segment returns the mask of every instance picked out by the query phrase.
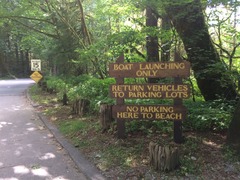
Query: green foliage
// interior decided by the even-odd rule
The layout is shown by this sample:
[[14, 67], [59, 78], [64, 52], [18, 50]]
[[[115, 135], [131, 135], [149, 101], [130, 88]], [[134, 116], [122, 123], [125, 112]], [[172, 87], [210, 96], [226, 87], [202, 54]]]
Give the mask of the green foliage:
[[[99, 106], [102, 103], [112, 104], [116, 101], [109, 97], [109, 88], [110, 84], [115, 84], [114, 78], [99, 79], [86, 75], [75, 77], [50, 77], [46, 78], [47, 86], [48, 88], [53, 90], [58, 94], [59, 98], [62, 98], [63, 93], [67, 93], [68, 99], [72, 102], [76, 100], [82, 99], [86, 99], [90, 101], [90, 111], [94, 112], [98, 112]], [[190, 99], [185, 101], [185, 105], [188, 109], [188, 118], [183, 122], [183, 126], [185, 130], [212, 131], [222, 131], [227, 129], [231, 119], [231, 115], [235, 106], [234, 102], [225, 102], [221, 100], [210, 102], [206, 102], [198, 99], [196, 102], [192, 102]], [[127, 126], [127, 132], [133, 132], [140, 131], [149, 135], [155, 132], [172, 133], [172, 123], [167, 121], [130, 121]], [[170, 104], [173, 102], [171, 100], [151, 99], [130, 99], [125, 101], [128, 104]], [[125, 83], [136, 83], [135, 79], [127, 78]]]
[[[218, 101], [209, 102], [201, 101], [193, 102], [189, 100], [184, 103], [188, 110], [188, 118], [183, 121], [183, 129], [187, 131], [191, 130], [198, 131], [208, 131], [221, 132], [227, 130], [232, 117], [232, 113], [235, 106], [235, 102], [225, 102], [220, 100]], [[169, 134], [173, 133], [172, 122], [168, 121], [131, 121], [127, 123], [127, 132], [135, 132], [140, 131], [145, 134], [149, 135], [160, 132]], [[140, 102], [136, 100], [131, 102], [131, 104], [139, 104], [137, 103], [143, 104], [165, 104], [163, 103], [169, 104], [169, 101], [163, 102], [160, 103], [156, 101], [155, 103], [152, 100], [151, 102], [147, 101], [142, 101]]]
[[86, 75], [81, 75], [83, 76], [63, 78], [57, 77], [49, 77], [45, 78], [46, 84], [47, 84], [47, 88], [57, 93], [60, 100], [62, 99], [64, 93], [66, 93], [69, 101], [73, 102], [73, 101], [82, 99], [86, 99], [90, 101], [91, 110], [94, 111], [98, 111], [97, 109], [100, 103], [113, 103], [113, 99], [110, 98], [108, 94], [109, 92], [109, 88], [110, 84], [114, 84], [115, 82], [114, 78], [99, 79]]
[[46, 78], [47, 88], [52, 90], [57, 93], [62, 98], [63, 93], [67, 93], [68, 99], [72, 102], [76, 100], [85, 99], [86, 99], [90, 101], [91, 110], [94, 111], [98, 111], [97, 109], [101, 103], [108, 103], [112, 104], [114, 100], [109, 97], [109, 88], [110, 84], [114, 84], [115, 82], [114, 78], [98, 79], [88, 75], [81, 75], [83, 76], [75, 77], [67, 77], [62, 78], [56, 77], [48, 77]]
[[109, 88], [110, 84], [114, 84], [115, 82], [114, 78], [99, 79], [92, 77], [89, 79], [84, 81], [77, 86], [72, 87], [68, 93], [70, 101], [71, 100], [86, 99], [90, 101], [90, 107], [92, 111], [98, 111], [99, 105], [102, 103], [108, 103], [112, 104], [114, 102], [113, 101], [109, 96]]
[[48, 88], [53, 90], [57, 92], [64, 92], [66, 88], [67, 85], [66, 84], [61, 78], [57, 77], [50, 77], [52, 78], [48, 78], [46, 81], [47, 85]]
[[202, 101], [198, 102], [189, 102], [191, 101], [186, 102], [186, 105], [188, 109], [189, 113], [188, 119], [183, 123], [185, 129], [191, 130], [206, 131], [210, 131], [208, 130], [215, 131], [222, 131], [227, 129], [231, 120], [233, 109], [234, 111], [234, 102], [225, 102], [221, 100], [217, 100], [219, 101], [207, 102]]
[[181, 165], [179, 170], [178, 170], [180, 174], [185, 175], [185, 176], [191, 174], [198, 174], [201, 172], [201, 168], [200, 164], [196, 162], [197, 158], [197, 154], [199, 151], [199, 145], [202, 141], [202, 139], [200, 138], [193, 137], [190, 137], [186, 138], [183, 148], [183, 152], [184, 152], [183, 156], [180, 157], [180, 161]]
[[59, 123], [59, 128], [61, 132], [67, 136], [70, 136], [76, 134], [78, 132], [83, 132], [86, 128], [88, 125], [89, 124], [84, 121], [76, 120], [69, 120], [71, 121], [67, 120], [69, 121], [64, 121]]
[[157, 133], [162, 133], [169, 134], [169, 135], [173, 133], [173, 128], [172, 130], [173, 123], [168, 121], [146, 121], [148, 120], [142, 121], [134, 121], [134, 120], [126, 123], [126, 131], [129, 133], [139, 133], [144, 134], [148, 137], [149, 136], [151, 136]]
[[239, 149], [239, 148], [226, 145], [224, 145], [222, 150], [224, 155], [225, 160], [229, 162], [238, 162], [240, 160]]

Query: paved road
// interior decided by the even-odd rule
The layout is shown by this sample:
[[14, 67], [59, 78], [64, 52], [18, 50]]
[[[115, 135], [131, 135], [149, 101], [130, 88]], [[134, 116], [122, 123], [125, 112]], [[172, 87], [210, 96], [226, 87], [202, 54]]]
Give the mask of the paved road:
[[26, 88], [34, 82], [29, 79], [22, 79], [20, 80], [0, 80], [0, 180], [68, 180], [85, 180], [86, 178], [79, 170], [63, 148], [60, 146], [51, 133], [44, 125], [34, 111], [34, 110], [26, 98]]

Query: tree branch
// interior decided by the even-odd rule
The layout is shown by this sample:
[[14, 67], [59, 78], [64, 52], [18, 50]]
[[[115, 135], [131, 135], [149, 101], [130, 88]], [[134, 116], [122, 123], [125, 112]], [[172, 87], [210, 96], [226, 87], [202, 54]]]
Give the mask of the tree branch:
[[25, 27], [29, 28], [29, 29], [37, 32], [41, 34], [43, 34], [49, 37], [51, 37], [55, 39], [58, 39], [58, 36], [53, 34], [47, 33], [39, 30], [31, 26], [25, 24], [20, 21], [16, 20], [17, 19], [12, 19], [12, 21], [16, 22]]
[[1, 19], [12, 19], [10, 20], [17, 19], [24, 19], [36, 21], [43, 22], [53, 25], [55, 24], [53, 23], [52, 22], [45, 19], [34, 18], [30, 17], [20, 16], [0, 16]]

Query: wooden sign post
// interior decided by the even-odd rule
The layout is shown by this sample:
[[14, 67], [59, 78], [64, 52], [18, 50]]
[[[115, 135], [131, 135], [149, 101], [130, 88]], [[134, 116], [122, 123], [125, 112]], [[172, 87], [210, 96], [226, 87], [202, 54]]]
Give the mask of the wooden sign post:
[[[117, 133], [118, 138], [122, 139], [125, 138], [125, 120], [123, 119], [117, 119], [117, 131], [118, 135]], [[124, 77], [116, 77], [116, 84], [122, 85], [123, 83], [124, 85]], [[116, 100], [116, 104], [119, 105], [123, 105], [124, 103], [124, 98], [117, 98]], [[124, 63], [124, 54], [122, 54], [117, 60], [116, 62], [118, 63], [122, 63], [120, 64]]]
[[[182, 121], [174, 121], [174, 142], [177, 143], [181, 143], [183, 142], [182, 127]], [[183, 102], [182, 98], [178, 97], [179, 98], [174, 98], [174, 105], [179, 106], [177, 105], [182, 105], [183, 103]], [[182, 62], [181, 58], [176, 52], [175, 50], [174, 58], [175, 62]], [[177, 84], [182, 84], [183, 82], [182, 83], [182, 78], [180, 77], [175, 77], [174, 79], [174, 83]], [[189, 66], [189, 70], [190, 72], [190, 68]]]
[[[112, 98], [116, 98], [116, 105], [113, 106], [112, 111], [112, 115], [117, 121], [118, 138], [125, 138], [125, 120], [174, 120], [174, 141], [177, 143], [181, 143], [183, 138], [182, 137], [182, 120], [186, 119], [187, 110], [182, 103], [182, 99], [189, 98], [190, 94], [190, 86], [182, 83], [182, 78], [190, 77], [190, 63], [186, 61], [162, 62], [152, 62], [130, 63], [124, 63], [124, 55], [122, 55], [117, 59], [116, 63], [111, 63], [109, 66], [109, 75], [116, 78], [116, 84], [110, 86], [110, 94]], [[174, 78], [174, 84], [124, 84], [124, 77], [133, 78], [161, 78], [170, 77]], [[174, 99], [174, 105], [124, 105], [124, 98], [133, 99]]]

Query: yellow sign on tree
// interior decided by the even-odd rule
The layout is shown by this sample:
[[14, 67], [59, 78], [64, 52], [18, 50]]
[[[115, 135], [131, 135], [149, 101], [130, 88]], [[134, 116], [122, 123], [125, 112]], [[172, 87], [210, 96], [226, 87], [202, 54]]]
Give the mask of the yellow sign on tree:
[[41, 80], [43, 76], [37, 71], [33, 72], [31, 76], [29, 77], [37, 83]]

